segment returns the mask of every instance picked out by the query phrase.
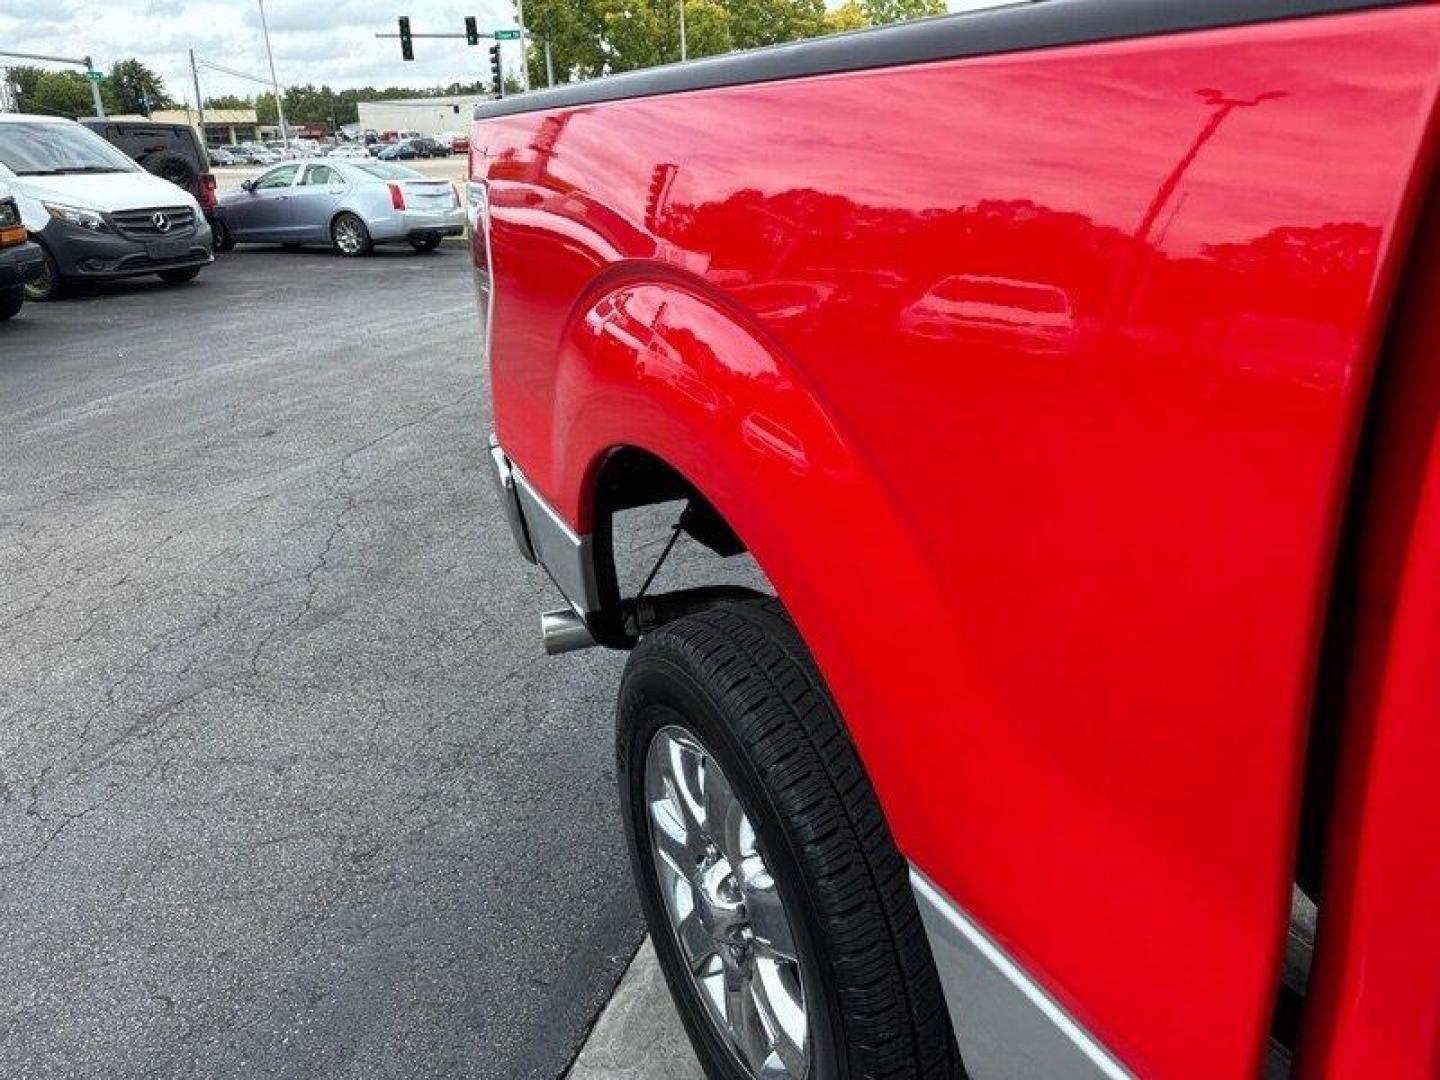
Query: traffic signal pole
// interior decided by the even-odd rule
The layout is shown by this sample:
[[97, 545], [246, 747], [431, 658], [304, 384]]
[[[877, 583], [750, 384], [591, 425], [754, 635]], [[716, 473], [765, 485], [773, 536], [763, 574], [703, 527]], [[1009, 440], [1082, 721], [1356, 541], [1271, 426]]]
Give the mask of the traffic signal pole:
[[[523, 24], [523, 15], [520, 4], [517, 0], [517, 13], [521, 25], [517, 28], [505, 28], [484, 32], [478, 31], [478, 20], [472, 16], [465, 18], [465, 33], [422, 33], [411, 31], [409, 18], [405, 16], [398, 17], [398, 33], [375, 33], [375, 39], [400, 39], [402, 51], [402, 60], [413, 61], [413, 40], [418, 39], [464, 39], [468, 45], [477, 45], [481, 38], [493, 39], [495, 43], [490, 46], [491, 69], [497, 97], [504, 97], [503, 69], [500, 59], [500, 42], [507, 40], [519, 40], [522, 48], [522, 85], [526, 90], [530, 89], [528, 69], [528, 49], [530, 36]], [[548, 84], [554, 86], [553, 66], [549, 38], [540, 38], [544, 49]]]
[[96, 116], [102, 118], [106, 116], [99, 88], [100, 74], [94, 69], [91, 57], [76, 58], [38, 54], [0, 51], [0, 57], [44, 61], [85, 67], [87, 81], [89, 82]]

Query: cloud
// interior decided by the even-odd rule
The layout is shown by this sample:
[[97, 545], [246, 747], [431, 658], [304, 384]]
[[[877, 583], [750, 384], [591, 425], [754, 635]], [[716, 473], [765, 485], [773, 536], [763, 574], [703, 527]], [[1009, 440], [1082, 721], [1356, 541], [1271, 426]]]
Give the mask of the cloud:
[[[364, 86], [437, 86], [488, 78], [487, 46], [467, 47], [462, 40], [416, 39], [414, 62], [402, 62], [398, 40], [375, 38], [376, 33], [395, 33], [397, 13], [407, 13], [416, 33], [462, 33], [466, 15], [478, 15], [482, 30], [515, 26], [512, 0], [407, 0], [397, 5], [381, 5], [372, 0], [266, 0], [265, 9], [279, 82], [284, 85], [327, 84], [336, 89]], [[89, 54], [102, 69], [121, 58], [136, 57], [158, 72], [172, 97], [188, 100], [194, 96], [188, 63], [188, 52], [268, 81], [269, 72], [257, 0], [0, 0], [0, 41], [10, 50], [68, 56]], [[202, 69], [201, 88], [204, 96], [263, 92], [264, 85]], [[949, 0], [952, 10], [991, 5], [1001, 0]], [[519, 69], [519, 46], [505, 45], [507, 70]]]
[[[198, 56], [269, 81], [269, 70], [256, 0], [45, 0], [0, 0], [0, 38], [10, 50], [66, 56], [91, 55], [97, 66], [106, 68], [117, 59], [136, 57], [155, 69], [174, 98], [194, 98], [187, 52], [193, 48]], [[417, 39], [415, 62], [402, 62], [398, 40], [376, 39], [375, 34], [396, 32], [394, 8], [366, 0], [266, 0], [265, 9], [280, 84], [328, 84], [336, 89], [368, 85], [438, 86], [481, 79], [489, 74], [484, 48], [468, 48], [462, 40]], [[416, 32], [463, 32], [465, 15], [476, 14], [485, 28], [515, 25], [510, 0], [473, 0], [460, 4], [436, 0], [407, 0], [400, 8], [408, 13]], [[201, 89], [206, 96], [264, 91], [261, 85], [202, 68]], [[518, 48], [509, 45], [509, 63], [519, 67]]]

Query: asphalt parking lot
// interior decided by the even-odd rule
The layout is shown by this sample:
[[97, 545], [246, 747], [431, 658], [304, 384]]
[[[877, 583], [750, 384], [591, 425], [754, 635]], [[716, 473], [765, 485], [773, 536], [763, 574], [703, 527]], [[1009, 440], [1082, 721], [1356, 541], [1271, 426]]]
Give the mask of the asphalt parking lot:
[[534, 613], [554, 598], [541, 574], [519, 561], [487, 486], [488, 379], [479, 362], [466, 249], [449, 243], [430, 256], [396, 248], [357, 262], [322, 253], [242, 249], [180, 288], [145, 279], [61, 304], [31, 306], [0, 330], [0, 423], [7, 479], [0, 491], [0, 924], [0, 1076], [556, 1077], [563, 1072], [642, 937], [614, 808], [610, 715], [621, 658], [601, 651], [542, 661]]

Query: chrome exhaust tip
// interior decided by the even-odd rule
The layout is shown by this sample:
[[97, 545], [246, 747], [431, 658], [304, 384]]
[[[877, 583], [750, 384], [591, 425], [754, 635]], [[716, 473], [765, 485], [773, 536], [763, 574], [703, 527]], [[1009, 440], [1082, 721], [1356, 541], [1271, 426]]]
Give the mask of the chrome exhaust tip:
[[550, 656], [593, 647], [597, 644], [583, 618], [570, 609], [566, 608], [541, 613], [541, 635], [545, 652]]

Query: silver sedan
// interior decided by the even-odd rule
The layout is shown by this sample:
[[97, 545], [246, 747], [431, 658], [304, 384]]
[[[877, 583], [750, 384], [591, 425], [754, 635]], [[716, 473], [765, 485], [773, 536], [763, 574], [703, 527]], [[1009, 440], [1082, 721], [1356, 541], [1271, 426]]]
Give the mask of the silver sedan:
[[406, 242], [419, 251], [433, 250], [445, 236], [463, 234], [466, 215], [453, 186], [447, 180], [433, 180], [402, 166], [375, 161], [308, 159], [277, 166], [219, 198], [214, 230], [216, 251], [228, 251], [238, 243], [329, 244], [344, 257], [364, 256], [377, 244]]

